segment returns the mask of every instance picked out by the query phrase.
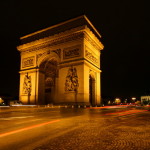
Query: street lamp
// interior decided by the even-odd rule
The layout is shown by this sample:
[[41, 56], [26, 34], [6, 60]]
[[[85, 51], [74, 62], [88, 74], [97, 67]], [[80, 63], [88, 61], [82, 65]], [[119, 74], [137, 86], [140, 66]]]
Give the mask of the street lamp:
[[115, 104], [116, 102], [117, 104], [121, 102], [122, 101], [118, 98], [116, 98], [115, 100]]
[[108, 102], [109, 106], [111, 103], [110, 99]]
[[2, 98], [0, 96], [0, 103], [3, 103], [4, 102]]
[[132, 98], [133, 103], [135, 103], [136, 97], [132, 97], [131, 100]]

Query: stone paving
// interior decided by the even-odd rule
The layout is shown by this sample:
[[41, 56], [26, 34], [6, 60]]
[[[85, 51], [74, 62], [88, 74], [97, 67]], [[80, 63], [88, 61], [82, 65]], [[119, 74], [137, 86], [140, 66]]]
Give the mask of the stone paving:
[[125, 112], [105, 115], [107, 113], [99, 113], [100, 109], [91, 113], [88, 114], [90, 115], [87, 115], [80, 117], [76, 120], [76, 124], [74, 125], [78, 127], [78, 128], [65, 134], [52, 139], [47, 142], [47, 143], [36, 148], [33, 150], [150, 150], [150, 116], [149, 111], [147, 111], [140, 113], [132, 113], [132, 109], [130, 113]]

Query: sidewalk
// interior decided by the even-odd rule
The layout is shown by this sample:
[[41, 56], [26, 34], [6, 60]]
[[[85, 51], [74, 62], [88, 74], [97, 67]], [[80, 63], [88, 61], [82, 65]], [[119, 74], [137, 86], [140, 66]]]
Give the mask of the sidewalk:
[[121, 108], [119, 109], [129, 107], [136, 109], [141, 109], [150, 110], [150, 107], [148, 106], [121, 106], [123, 105], [117, 106], [112, 106], [96, 107], [88, 107], [80, 106], [80, 105], [76, 107], [72, 105], [73, 106], [69, 105], [71, 106], [67, 105], [17, 105], [19, 106], [15, 105], [13, 106], [0, 106], [0, 113], [16, 112], [38, 112], [49, 111], [54, 109], [67, 108], [79, 108], [94, 109], [110, 109]]

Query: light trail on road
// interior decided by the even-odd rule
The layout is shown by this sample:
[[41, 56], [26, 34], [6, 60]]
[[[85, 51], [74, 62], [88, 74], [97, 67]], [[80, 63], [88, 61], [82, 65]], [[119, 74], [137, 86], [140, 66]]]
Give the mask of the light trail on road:
[[126, 113], [120, 114], [117, 116], [123, 116], [133, 114], [141, 112], [147, 111], [149, 110], [138, 110], [134, 111], [133, 112], [131, 111], [130, 113], [130, 111]]
[[[95, 150], [95, 148], [104, 150], [107, 149], [111, 150], [122, 149], [128, 150], [133, 149], [146, 149], [150, 147], [150, 139], [149, 141], [150, 133], [150, 113], [149, 109], [142, 107], [138, 107], [140, 108], [134, 107], [114, 108], [105, 106], [104, 109], [99, 107], [95, 107], [90, 109], [80, 108], [66, 108], [45, 110], [37, 112], [34, 111], [13, 113], [8, 113], [4, 114], [2, 119], [7, 118], [13, 119], [6, 121], [0, 120], [0, 150], [9, 150], [13, 149], [18, 150], [30, 150], [51, 149], [55, 150], [60, 149], [76, 150], [91, 149]], [[28, 118], [23, 118], [26, 116]]]
[[96, 107], [88, 107], [85, 109], [111, 109], [112, 107], [112, 109], [116, 108], [120, 108], [129, 107], [131, 105], [112, 105], [114, 106], [110, 106]]
[[122, 116], [126, 115], [133, 114], [141, 112], [147, 111], [149, 110], [131, 110], [127, 111], [123, 111], [111, 113], [107, 113], [104, 115], [112, 115], [116, 114], [116, 116]]
[[16, 130], [8, 132], [7, 132], [0, 134], [0, 137], [8, 136], [9, 135], [17, 133], [28, 130], [32, 129], [46, 125], [50, 124], [61, 121], [59, 120], [54, 120], [52, 121], [46, 122], [39, 124], [35, 124], [37, 125], [30, 126]]

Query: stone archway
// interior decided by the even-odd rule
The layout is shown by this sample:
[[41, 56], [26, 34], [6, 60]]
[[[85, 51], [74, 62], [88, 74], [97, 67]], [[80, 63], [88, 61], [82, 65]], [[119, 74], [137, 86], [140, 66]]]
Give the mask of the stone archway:
[[89, 77], [89, 101], [92, 106], [98, 105], [96, 103], [96, 83], [94, 75], [90, 74]]
[[101, 104], [101, 89], [100, 85], [101, 81], [100, 58], [100, 52], [104, 47], [101, 41], [101, 36], [93, 25], [87, 17], [83, 15], [58, 24], [36, 32], [30, 34], [20, 38], [22, 43], [17, 48], [21, 55], [20, 78], [20, 85], [19, 100], [24, 104], [32, 104], [43, 105], [51, 103], [58, 104], [74, 104], [83, 105], [91, 103], [93, 106]]
[[52, 58], [53, 59], [43, 61], [40, 65], [39, 68], [40, 72], [44, 73], [43, 74], [43, 78], [39, 79], [42, 80], [44, 81], [42, 81], [44, 90], [43, 93], [44, 91], [43, 96], [44, 94], [43, 99], [44, 99], [43, 103], [46, 104], [51, 104], [55, 102], [56, 86], [57, 86], [56, 84], [56, 80], [58, 79], [56, 79], [58, 76], [58, 61], [56, 59]]

